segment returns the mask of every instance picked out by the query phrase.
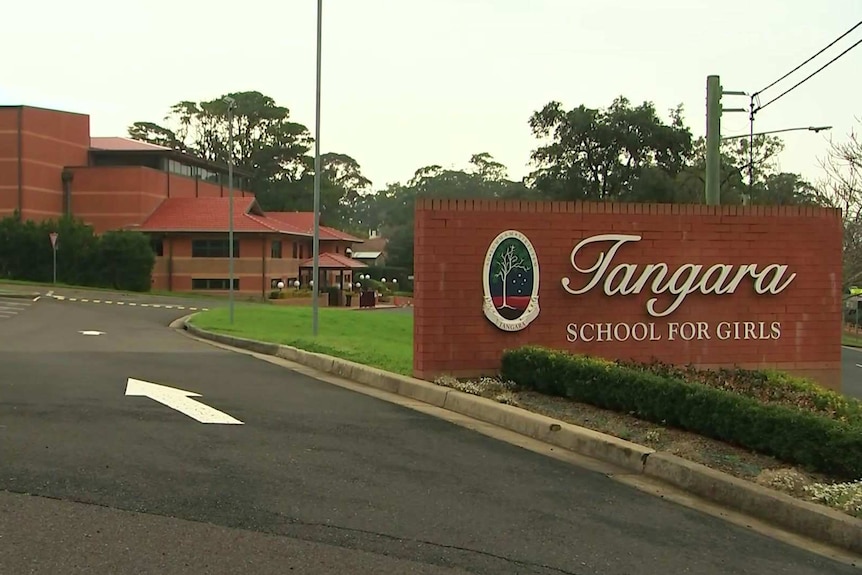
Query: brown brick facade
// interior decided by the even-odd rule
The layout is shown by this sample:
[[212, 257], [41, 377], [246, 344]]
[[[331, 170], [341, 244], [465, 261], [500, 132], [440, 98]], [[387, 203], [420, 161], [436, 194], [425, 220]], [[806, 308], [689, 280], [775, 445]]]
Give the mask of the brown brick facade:
[[[425, 200], [417, 202], [415, 240], [415, 290], [414, 375], [428, 379], [444, 373], [463, 377], [497, 372], [501, 351], [530, 343], [602, 357], [712, 366], [772, 367], [815, 378], [827, 387], [840, 390], [841, 288], [842, 225], [839, 211], [819, 208], [587, 203], [451, 200]], [[519, 332], [500, 329], [483, 314], [485, 260], [490, 244], [507, 229], [522, 233], [534, 249], [539, 269], [538, 316]], [[574, 268], [570, 254], [584, 239], [605, 234], [632, 235], [614, 251], [615, 239], [592, 242], [578, 250]], [[596, 287], [574, 295], [563, 286], [563, 278], [569, 278], [571, 291], [581, 291], [612, 257]], [[672, 313], [661, 315], [677, 297], [662, 287], [690, 292]], [[611, 291], [641, 288], [640, 293], [605, 295], [605, 281]], [[647, 265], [662, 263], [667, 264], [665, 280], [653, 283], [662, 270]], [[521, 250], [522, 259], [530, 267], [529, 253]]]

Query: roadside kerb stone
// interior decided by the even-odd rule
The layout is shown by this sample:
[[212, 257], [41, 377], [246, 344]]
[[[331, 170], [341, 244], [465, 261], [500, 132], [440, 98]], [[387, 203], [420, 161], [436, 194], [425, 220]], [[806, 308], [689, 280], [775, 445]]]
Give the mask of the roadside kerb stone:
[[447, 409], [574, 452], [607, 462], [637, 473], [642, 473], [645, 458], [655, 450], [591, 430], [570, 424], [539, 414], [501, 403], [482, 397], [450, 389], [443, 407]]
[[799, 500], [788, 495], [738, 478], [671, 454], [658, 452], [649, 456], [644, 467], [644, 474], [671, 484], [704, 498], [753, 515], [794, 532], [804, 534], [839, 547], [862, 554], [862, 521], [839, 511], [813, 503]]
[[0, 290], [0, 297], [4, 298], [15, 299], [28, 299], [32, 300], [40, 295], [39, 293], [35, 293], [12, 291], [4, 291]]
[[695, 495], [740, 511], [798, 534], [857, 553], [862, 553], [862, 520], [830, 508], [797, 499], [782, 493], [681, 458], [595, 431], [481, 397], [361, 364], [287, 346], [261, 342], [202, 330], [189, 323], [193, 314], [177, 322], [191, 334], [238, 348], [278, 357], [378, 389], [408, 397], [470, 417], [573, 452], [616, 465], [624, 469], [656, 479]]

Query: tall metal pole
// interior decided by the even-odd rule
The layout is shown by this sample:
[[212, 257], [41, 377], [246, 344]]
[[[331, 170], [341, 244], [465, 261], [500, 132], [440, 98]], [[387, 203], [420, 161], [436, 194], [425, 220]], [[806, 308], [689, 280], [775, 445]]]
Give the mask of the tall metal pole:
[[318, 0], [317, 7], [317, 62], [316, 95], [316, 123], [315, 146], [314, 179], [314, 217], [313, 240], [313, 277], [312, 294], [313, 298], [312, 307], [312, 332], [315, 337], [318, 333], [319, 293], [319, 237], [320, 203], [321, 173], [320, 135], [321, 115], [321, 72], [322, 50], [322, 16], [323, 0]]
[[229, 323], [234, 324], [234, 214], [233, 173], [233, 109], [236, 102], [232, 99], [228, 99], [228, 113], [227, 111], [229, 137], [228, 142], [228, 161], [229, 207]]
[[753, 194], [753, 182], [754, 174], [753, 155], [754, 133], [755, 98], [753, 94], [750, 99], [749, 120], [750, 125], [749, 138], [749, 151], [748, 174], [748, 197], [745, 204], [750, 204]]
[[720, 205], [720, 131], [721, 103], [721, 89], [719, 76], [710, 74], [707, 78], [707, 111], [706, 134], [706, 167], [705, 188], [706, 204], [711, 205]]

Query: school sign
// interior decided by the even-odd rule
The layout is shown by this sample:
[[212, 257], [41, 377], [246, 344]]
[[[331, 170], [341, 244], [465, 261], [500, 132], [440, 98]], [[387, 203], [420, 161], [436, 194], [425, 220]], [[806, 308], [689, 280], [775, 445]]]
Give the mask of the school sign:
[[639, 204], [426, 200], [416, 207], [415, 375], [428, 378], [441, 374], [474, 375], [495, 373], [503, 349], [534, 344], [614, 359], [653, 360], [702, 366], [771, 367], [813, 377], [829, 388], [840, 389], [841, 283], [841, 222], [838, 210], [810, 208], [719, 207]]

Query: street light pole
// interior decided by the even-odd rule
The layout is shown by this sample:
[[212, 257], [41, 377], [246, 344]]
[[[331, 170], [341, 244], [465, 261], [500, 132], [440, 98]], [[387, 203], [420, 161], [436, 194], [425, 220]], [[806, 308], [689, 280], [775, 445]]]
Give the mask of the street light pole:
[[229, 323], [234, 324], [234, 213], [233, 188], [233, 109], [236, 103], [234, 99], [227, 97], [225, 99], [228, 105], [227, 111], [228, 127], [228, 170], [229, 204]]
[[753, 179], [754, 175], [753, 166], [753, 153], [754, 131], [755, 99], [757, 95], [752, 95], [750, 98], [749, 115], [749, 145], [748, 150], [749, 154], [748, 173], [748, 201], [750, 202], [753, 192]]
[[321, 167], [320, 138], [321, 110], [321, 72], [322, 50], [322, 16], [323, 0], [318, 0], [317, 7], [317, 60], [316, 83], [316, 123], [315, 146], [314, 179], [314, 213], [313, 246], [312, 324], [313, 337], [318, 335], [319, 295], [319, 246]]
[[721, 89], [719, 76], [710, 74], [707, 78], [706, 151], [705, 196], [707, 205], [720, 205], [720, 178], [719, 174], [720, 166], [720, 129], [721, 107]]
[[723, 141], [750, 137], [750, 135], [757, 136], [796, 131], [809, 131], [817, 133], [821, 131], [827, 131], [832, 129], [832, 126], [810, 126], [806, 127], [802, 127], [788, 128], [750, 134], [746, 134], [722, 137], [721, 140]]
[[753, 99], [750, 115], [750, 126], [749, 133], [745, 134], [725, 137], [721, 138], [721, 141], [731, 140], [745, 138], [749, 138], [748, 155], [749, 162], [747, 166], [748, 176], [748, 196], [747, 201], [750, 201], [753, 190], [754, 164], [753, 159], [753, 148], [754, 136], [760, 136], [795, 131], [810, 131], [816, 133], [823, 131], [831, 130], [832, 126], [817, 126], [799, 127], [780, 129], [757, 133], [753, 131], [754, 114]]

